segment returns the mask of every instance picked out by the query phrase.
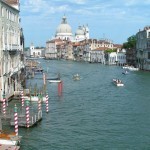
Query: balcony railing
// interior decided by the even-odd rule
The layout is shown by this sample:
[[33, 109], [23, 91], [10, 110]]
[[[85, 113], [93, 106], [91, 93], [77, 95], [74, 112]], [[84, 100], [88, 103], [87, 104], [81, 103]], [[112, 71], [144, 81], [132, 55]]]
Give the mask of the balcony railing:
[[8, 51], [19, 51], [20, 50], [20, 46], [16, 44], [5, 44], [4, 49], [3, 47], [4, 52], [5, 50]]

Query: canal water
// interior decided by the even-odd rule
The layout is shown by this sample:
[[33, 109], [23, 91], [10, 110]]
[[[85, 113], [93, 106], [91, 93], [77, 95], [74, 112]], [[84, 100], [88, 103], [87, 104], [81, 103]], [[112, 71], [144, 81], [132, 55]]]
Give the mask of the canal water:
[[[45, 104], [42, 105], [43, 115], [43, 120], [34, 127], [29, 129], [21, 128], [19, 130], [19, 134], [23, 136], [21, 149], [24, 150], [149, 150], [150, 148], [150, 81], [150, 73], [141, 71], [131, 72], [127, 75], [122, 74], [122, 68], [118, 66], [110, 66], [99, 64], [57, 60], [47, 60], [39, 59], [41, 65], [47, 73], [47, 77], [50, 78], [56, 77], [59, 72], [63, 83], [63, 92], [61, 97], [58, 97], [57, 84], [47, 82], [47, 87], [49, 95], [49, 113], [45, 113]], [[34, 79], [28, 80], [28, 85], [37, 83], [40, 88], [43, 82], [37, 74]], [[124, 81], [125, 87], [116, 87], [112, 82], [112, 78], [118, 78]], [[78, 73], [81, 77], [81, 81], [76, 81], [72, 80], [72, 75]]]

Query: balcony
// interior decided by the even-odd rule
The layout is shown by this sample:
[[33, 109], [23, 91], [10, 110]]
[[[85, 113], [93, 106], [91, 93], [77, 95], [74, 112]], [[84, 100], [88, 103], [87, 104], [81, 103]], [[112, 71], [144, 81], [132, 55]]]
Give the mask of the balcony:
[[13, 55], [17, 53], [17, 51], [19, 51], [20, 46], [16, 44], [8, 44], [10, 45], [6, 44], [4, 47], [3, 51], [5, 51], [3, 52], [7, 51], [11, 54], [9, 55]]

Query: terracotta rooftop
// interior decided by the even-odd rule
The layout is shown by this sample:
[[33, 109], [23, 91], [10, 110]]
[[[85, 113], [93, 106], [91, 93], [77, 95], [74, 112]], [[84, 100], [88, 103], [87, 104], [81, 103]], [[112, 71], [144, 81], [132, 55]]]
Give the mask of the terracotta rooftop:
[[96, 49], [93, 50], [96, 51], [104, 51], [110, 49], [106, 47], [100, 47]]
[[19, 0], [2, 0], [8, 4], [12, 5], [13, 4], [18, 4], [19, 2]]
[[119, 44], [114, 44], [114, 48], [122, 48], [123, 45]]

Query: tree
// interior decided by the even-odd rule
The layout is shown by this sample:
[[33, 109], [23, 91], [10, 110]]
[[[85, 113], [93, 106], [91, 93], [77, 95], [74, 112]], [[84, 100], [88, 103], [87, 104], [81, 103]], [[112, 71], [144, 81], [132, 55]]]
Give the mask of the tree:
[[127, 42], [123, 43], [123, 48], [128, 49], [137, 47], [136, 46], [136, 37], [137, 36], [134, 35], [130, 36], [127, 40]]
[[116, 49], [109, 49], [104, 51], [107, 53], [116, 52], [118, 50]]

